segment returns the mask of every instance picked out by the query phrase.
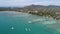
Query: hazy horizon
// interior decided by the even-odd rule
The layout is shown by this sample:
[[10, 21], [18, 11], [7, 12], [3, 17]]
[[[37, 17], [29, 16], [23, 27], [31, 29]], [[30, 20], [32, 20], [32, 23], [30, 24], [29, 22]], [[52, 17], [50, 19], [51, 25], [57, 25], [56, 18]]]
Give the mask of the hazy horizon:
[[45, 5], [46, 6], [51, 5], [55, 5], [60, 6], [60, 0], [0, 0], [0, 7], [20, 7], [27, 6], [32, 4], [39, 5]]

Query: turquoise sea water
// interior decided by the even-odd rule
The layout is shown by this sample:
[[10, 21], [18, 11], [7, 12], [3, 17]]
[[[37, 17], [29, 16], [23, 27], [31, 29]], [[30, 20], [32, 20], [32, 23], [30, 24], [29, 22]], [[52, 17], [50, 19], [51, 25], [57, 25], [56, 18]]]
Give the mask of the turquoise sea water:
[[51, 18], [46, 18], [42, 16], [38, 16], [24, 13], [18, 12], [11, 12], [5, 11], [7, 12], [0, 12], [0, 34], [59, 34], [60, 32], [60, 22]]

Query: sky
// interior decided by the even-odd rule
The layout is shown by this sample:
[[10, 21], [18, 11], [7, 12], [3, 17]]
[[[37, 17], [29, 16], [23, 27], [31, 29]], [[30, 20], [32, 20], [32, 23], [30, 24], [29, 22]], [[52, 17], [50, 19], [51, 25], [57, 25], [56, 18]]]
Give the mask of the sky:
[[0, 7], [18, 7], [25, 6], [33, 4], [38, 5], [56, 5], [60, 6], [60, 0], [0, 0]]

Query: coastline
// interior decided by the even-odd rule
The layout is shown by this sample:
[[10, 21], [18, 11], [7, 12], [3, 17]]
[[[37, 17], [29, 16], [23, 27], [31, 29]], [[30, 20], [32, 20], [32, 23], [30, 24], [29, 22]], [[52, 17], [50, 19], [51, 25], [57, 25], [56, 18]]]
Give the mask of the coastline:
[[[29, 14], [39, 16], [40, 16], [42, 15], [37, 14], [39, 15], [35, 14], [26, 12], [14, 11], [0, 11], [1, 12], [13, 12], [14, 14], [14, 12], [18, 14], [21, 13]], [[60, 20], [60, 19], [52, 18], [54, 17], [48, 16], [43, 15], [41, 16], [47, 18], [51, 18], [55, 20]]]

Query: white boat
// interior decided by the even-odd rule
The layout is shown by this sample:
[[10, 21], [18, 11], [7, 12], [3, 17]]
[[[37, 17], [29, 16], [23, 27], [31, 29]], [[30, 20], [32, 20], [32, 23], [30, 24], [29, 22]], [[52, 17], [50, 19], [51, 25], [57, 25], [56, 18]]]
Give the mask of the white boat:
[[15, 27], [11, 27], [12, 31], [14, 28]]
[[29, 28], [25, 28], [26, 31], [31, 31], [31, 29]]
[[28, 31], [27, 27], [26, 29], [25, 27], [25, 31]]

